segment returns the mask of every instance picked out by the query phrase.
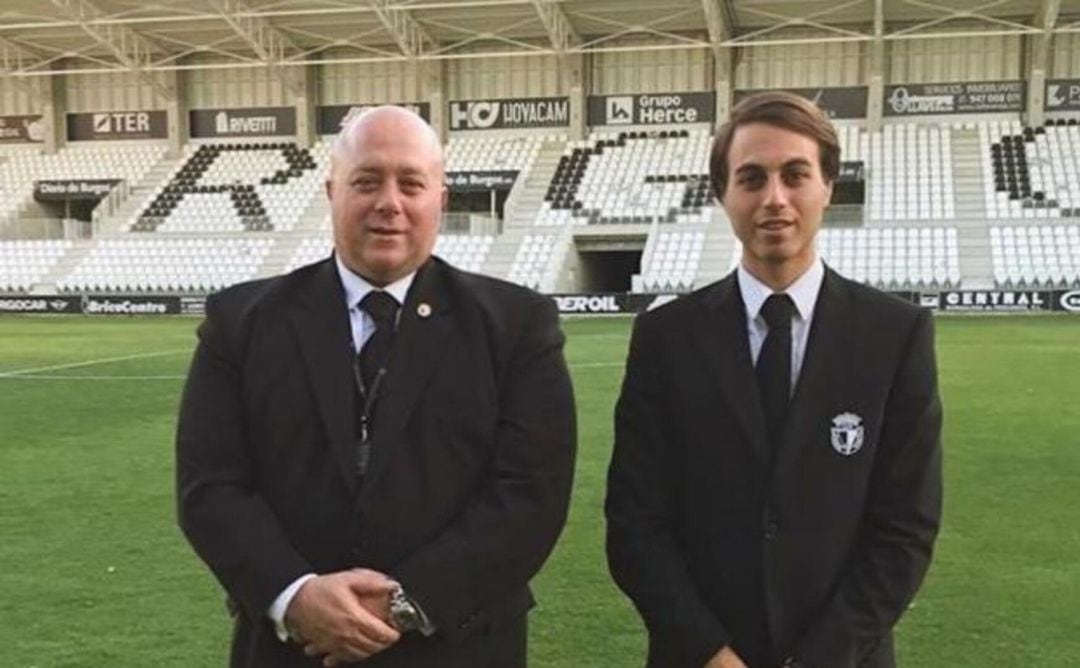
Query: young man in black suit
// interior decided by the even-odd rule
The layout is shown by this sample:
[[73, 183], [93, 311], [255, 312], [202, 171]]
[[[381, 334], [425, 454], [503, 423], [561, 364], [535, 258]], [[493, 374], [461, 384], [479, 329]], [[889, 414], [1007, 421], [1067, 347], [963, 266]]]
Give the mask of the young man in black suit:
[[942, 492], [940, 438], [942, 414], [937, 388], [932, 322], [929, 312], [842, 277], [823, 265], [814, 245], [839, 167], [839, 146], [832, 125], [811, 102], [789, 93], [764, 93], [744, 99], [715, 138], [710, 166], [711, 184], [744, 248], [739, 268], [729, 276], [636, 320], [615, 420], [615, 443], [606, 502], [608, 559], [614, 579], [637, 607], [650, 634], [647, 665], [653, 668], [891, 667], [895, 664], [891, 630], [912, 599], [928, 567], [940, 517]]
[[327, 191], [331, 204], [335, 252], [331, 258], [284, 276], [235, 286], [210, 298], [182, 402], [177, 437], [177, 484], [180, 526], [226, 590], [235, 619], [231, 665], [279, 668], [353, 663], [386, 668], [522, 668], [526, 662], [526, 612], [534, 604], [527, 584], [551, 551], [567, 515], [575, 444], [574, 406], [556, 310], [550, 300], [515, 285], [457, 270], [431, 255], [446, 198], [441, 147], [437, 136], [418, 116], [395, 106], [373, 109], [343, 128], [334, 146]]

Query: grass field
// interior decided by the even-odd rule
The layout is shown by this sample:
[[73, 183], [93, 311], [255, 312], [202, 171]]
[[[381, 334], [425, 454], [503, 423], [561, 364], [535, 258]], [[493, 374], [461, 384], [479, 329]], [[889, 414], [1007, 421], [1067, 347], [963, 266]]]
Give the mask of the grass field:
[[[220, 590], [176, 529], [173, 499], [173, 433], [176, 408], [198, 321], [186, 318], [1, 317], [0, 322], [0, 667], [225, 666], [228, 626]], [[939, 366], [946, 413], [946, 515], [936, 559], [925, 587], [899, 628], [899, 655], [904, 668], [958, 666], [1033, 667], [1080, 666], [1080, 317], [942, 318], [938, 323]], [[632, 609], [610, 582], [603, 557], [602, 496], [611, 443], [611, 416], [630, 328], [627, 319], [592, 319], [566, 322], [579, 412], [579, 455], [571, 518], [556, 551], [534, 584], [540, 604], [531, 617], [531, 665], [538, 668], [631, 667], [643, 665], [644, 633]]]

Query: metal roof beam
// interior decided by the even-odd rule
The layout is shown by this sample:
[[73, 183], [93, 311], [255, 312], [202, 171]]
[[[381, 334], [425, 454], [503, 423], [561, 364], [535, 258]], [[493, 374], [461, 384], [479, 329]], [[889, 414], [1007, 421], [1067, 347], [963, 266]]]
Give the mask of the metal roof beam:
[[284, 84], [291, 93], [299, 95], [301, 86], [296, 77], [281, 66], [288, 58], [289, 52], [299, 50], [284, 33], [273, 26], [267, 19], [255, 15], [243, 0], [210, 0], [210, 4], [221, 16], [237, 35], [250, 45], [256, 55]]
[[563, 52], [582, 43], [582, 41], [559, 4], [559, 0], [531, 0], [540, 19], [547, 31], [553, 47], [556, 51]]
[[173, 88], [163, 83], [151, 74], [149, 69], [153, 62], [154, 44], [138, 33], [123, 25], [98, 22], [107, 15], [88, 0], [52, 0], [52, 4], [60, 9], [70, 18], [75, 21], [82, 30], [99, 44], [107, 48], [116, 60], [127, 70], [138, 73], [141, 78], [148, 83], [166, 100], [175, 99], [176, 92]]
[[905, 4], [922, 9], [943, 13], [943, 16], [890, 32], [885, 39], [916, 37], [954, 37], [972, 35], [978, 32], [969, 30], [933, 32], [923, 32], [927, 29], [955, 20], [974, 20], [995, 26], [1002, 26], [994, 31], [987, 31], [986, 34], [1033, 34], [1039, 32], [1036, 28], [1014, 21], [996, 17], [983, 13], [1006, 4], [1009, 0], [990, 0], [980, 5], [966, 9], [960, 9], [945, 7], [923, 0], [899, 0]]
[[396, 6], [389, 0], [371, 0], [370, 5], [400, 49], [402, 54], [410, 58], [422, 56], [427, 50], [428, 45], [435, 45], [435, 40], [430, 37], [409, 11], [400, 6]]

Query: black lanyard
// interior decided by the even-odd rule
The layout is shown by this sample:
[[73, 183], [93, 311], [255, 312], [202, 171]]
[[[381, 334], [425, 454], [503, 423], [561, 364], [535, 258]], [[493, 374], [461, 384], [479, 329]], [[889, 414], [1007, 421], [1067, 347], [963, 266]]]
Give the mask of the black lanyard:
[[385, 367], [379, 368], [373, 381], [370, 391], [365, 391], [364, 385], [360, 371], [359, 354], [354, 354], [352, 366], [355, 384], [363, 403], [360, 416], [360, 439], [357, 457], [357, 474], [363, 477], [368, 467], [372, 445], [371, 438], [371, 425], [380, 387], [387, 372]]

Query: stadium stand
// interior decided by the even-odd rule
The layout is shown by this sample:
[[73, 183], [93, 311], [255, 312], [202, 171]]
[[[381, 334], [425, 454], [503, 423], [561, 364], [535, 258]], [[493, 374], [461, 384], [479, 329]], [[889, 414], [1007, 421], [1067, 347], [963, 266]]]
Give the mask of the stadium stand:
[[67, 250], [71, 248], [74, 242], [67, 240], [23, 240], [0, 242], [0, 290], [12, 292], [27, 292], [44, 277], [57, 263]]
[[527, 234], [519, 245], [507, 276], [509, 280], [534, 289], [544, 291], [551, 291], [554, 283], [553, 273], [558, 269], [553, 266], [553, 258], [561, 256], [556, 252], [561, 237], [557, 234]]
[[1018, 121], [980, 124], [979, 136], [984, 172], [994, 178], [985, 180], [985, 204], [988, 218], [1080, 218], [1080, 179], [1077, 174], [1080, 163], [1080, 120], [1072, 119], [1035, 127], [1025, 127]]
[[[954, 289], [962, 285], [957, 229], [953, 227], [923, 227], [824, 228], [819, 232], [817, 249], [824, 262], [844, 276], [885, 290]], [[741, 244], [735, 242], [729, 267], [734, 268], [741, 254]]]
[[446, 171], [452, 172], [463, 171], [526, 171], [536, 157], [544, 141], [553, 139], [565, 141], [565, 135], [518, 135], [510, 136], [485, 134], [464, 136], [456, 135], [451, 137], [445, 148]]
[[54, 179], [121, 179], [132, 183], [138, 182], [165, 153], [165, 146], [137, 144], [124, 146], [77, 146], [65, 148], [53, 155], [44, 155], [35, 150], [5, 151], [6, 160], [0, 166], [0, 223], [9, 219], [23, 207], [32, 201], [35, 181]]
[[606, 223], [703, 222], [709, 219], [708, 156], [710, 138], [708, 130], [684, 129], [593, 133], [588, 140], [570, 143], [560, 160], [536, 219], [539, 226], [553, 226], [574, 223], [602, 224]]
[[[491, 235], [440, 234], [437, 238], [434, 253], [451, 264], [467, 271], [477, 272], [482, 267], [495, 238]], [[332, 242], [329, 234], [304, 238], [293, 254], [285, 271], [292, 271], [304, 265], [321, 260], [329, 256], [332, 249]]]
[[1000, 287], [1013, 288], [1063, 288], [1080, 286], [1080, 225], [1044, 225], [990, 227], [991, 251], [995, 283]]
[[822, 258], [840, 273], [857, 281], [890, 290], [903, 290], [959, 287], [961, 283], [957, 229], [952, 227], [876, 227], [857, 229], [823, 229], [819, 235], [818, 248]]
[[843, 160], [863, 160], [867, 165], [871, 180], [868, 202], [871, 220], [938, 220], [955, 218], [951, 128], [947, 125], [893, 124], [885, 126], [881, 132], [865, 133], [853, 127], [844, 128], [840, 135]]
[[94, 292], [208, 292], [253, 278], [274, 242], [271, 238], [178, 238], [129, 237], [101, 240], [86, 258], [64, 279], [57, 284], [61, 292], [89, 291]]
[[329, 143], [321, 142], [310, 150], [289, 142], [278, 143], [212, 144], [188, 145], [185, 151], [186, 158], [166, 185], [159, 188], [151, 202], [131, 228], [135, 231], [188, 232], [213, 232], [290, 230], [316, 193], [320, 192], [328, 161]]
[[691, 289], [699, 268], [699, 263], [706, 233], [702, 230], [672, 231], [662, 230], [654, 234], [651, 240], [651, 247], [647, 248], [642, 261], [641, 292], [684, 291]]

